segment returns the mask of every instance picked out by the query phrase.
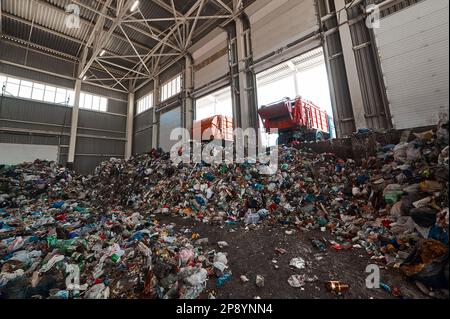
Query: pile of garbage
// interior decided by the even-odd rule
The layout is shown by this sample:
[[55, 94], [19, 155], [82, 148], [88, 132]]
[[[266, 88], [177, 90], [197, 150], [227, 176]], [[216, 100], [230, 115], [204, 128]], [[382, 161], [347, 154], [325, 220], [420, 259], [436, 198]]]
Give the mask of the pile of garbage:
[[[208, 276], [215, 273], [219, 285], [230, 278], [226, 257], [215, 252], [204, 252], [201, 244], [174, 231], [170, 225], [159, 225], [156, 220], [158, 213], [192, 218], [203, 223], [241, 225], [246, 229], [292, 225], [303, 231], [320, 231], [333, 233], [335, 240], [331, 247], [317, 239], [312, 244], [320, 249], [364, 249], [371, 254], [374, 262], [396, 269], [429, 287], [437, 288], [448, 287], [448, 190], [449, 140], [448, 126], [440, 125], [436, 130], [414, 135], [398, 145], [379, 145], [377, 156], [363, 159], [362, 163], [338, 158], [333, 154], [317, 154], [296, 145], [280, 147], [278, 169], [274, 175], [261, 174], [260, 164], [247, 162], [239, 164], [172, 164], [169, 154], [156, 149], [128, 160], [112, 159], [99, 165], [91, 176], [81, 176], [48, 162], [38, 162], [0, 169], [0, 256], [2, 265], [0, 291], [13, 291], [8, 285], [29, 288], [20, 292], [23, 296], [66, 297], [72, 292], [63, 287], [74, 263], [80, 268], [80, 296], [87, 298], [148, 296], [152, 298], [197, 298], [203, 290]], [[52, 288], [44, 293], [40, 285]]]
[[226, 256], [220, 252], [204, 251], [202, 243], [175, 231], [174, 225], [160, 225], [151, 213], [143, 215], [132, 210], [110, 208], [101, 212], [86, 198], [84, 178], [52, 163], [38, 161], [32, 163], [2, 168], [1, 173], [0, 244], [0, 298], [87, 298], [91, 299], [106, 298], [197, 298], [205, 288], [208, 277], [215, 273], [220, 277], [228, 268]]

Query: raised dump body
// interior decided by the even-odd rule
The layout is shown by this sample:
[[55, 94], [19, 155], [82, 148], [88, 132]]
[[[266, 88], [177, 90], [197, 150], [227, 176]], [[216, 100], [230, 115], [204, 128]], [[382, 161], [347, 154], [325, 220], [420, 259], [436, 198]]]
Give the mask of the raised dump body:
[[294, 139], [294, 135], [302, 135], [302, 139], [309, 140], [325, 139], [330, 137], [330, 132], [329, 117], [327, 113], [311, 102], [300, 98], [292, 100], [288, 99], [268, 105], [262, 106], [258, 112], [267, 133], [272, 129], [278, 129], [281, 138], [280, 143], [288, 142], [290, 140]]
[[213, 139], [217, 140], [228, 141], [233, 142], [233, 122], [232, 118], [225, 116], [221, 115], [217, 115], [212, 117], [201, 120], [194, 123], [193, 128], [194, 133], [193, 135], [195, 139], [195, 132], [201, 131], [201, 141], [209, 141]]

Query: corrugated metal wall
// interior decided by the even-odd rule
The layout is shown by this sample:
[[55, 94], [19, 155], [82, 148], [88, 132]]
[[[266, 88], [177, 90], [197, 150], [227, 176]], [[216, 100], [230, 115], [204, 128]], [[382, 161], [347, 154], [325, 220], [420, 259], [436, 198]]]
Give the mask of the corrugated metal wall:
[[[134, 134], [133, 145], [133, 154], [141, 154], [150, 150], [153, 136], [153, 132], [152, 131], [154, 122], [160, 124], [160, 118], [166, 119], [170, 118], [170, 123], [177, 123], [177, 127], [181, 126], [181, 108], [182, 102], [181, 93], [163, 102], [158, 102], [156, 108], [156, 119], [153, 118], [153, 111], [152, 109], [135, 116], [133, 130]], [[184, 71], [184, 61], [183, 59], [159, 75], [159, 83], [163, 84]], [[172, 129], [171, 124], [167, 125], [163, 124], [159, 126], [157, 141], [162, 142], [157, 144], [167, 147], [168, 144], [167, 139]], [[151, 81], [135, 93], [136, 104], [138, 100], [154, 90], [154, 85], [153, 81]], [[160, 95], [154, 93], [154, 97]], [[179, 111], [172, 111], [175, 109]]]
[[[60, 154], [67, 153], [67, 147], [69, 143], [70, 126], [71, 118], [71, 109], [64, 106], [42, 103], [26, 100], [0, 96], [0, 142], [4, 143], [23, 144], [48, 145], [60, 145]], [[61, 156], [59, 161], [62, 165], [66, 163], [66, 156]]]
[[180, 60], [165, 71], [160, 75], [160, 81], [161, 85], [170, 80], [182, 72], [184, 68], [184, 60]]
[[[123, 157], [125, 149], [127, 94], [120, 92], [86, 84], [82, 84], [82, 91], [108, 98], [108, 113], [80, 110], [75, 162], [75, 169], [83, 173], [89, 173], [102, 161], [113, 157]], [[47, 145], [61, 145], [60, 154], [60, 163], [65, 165], [67, 158], [71, 120], [71, 108], [36, 101], [4, 97], [1, 102], [0, 117], [0, 141], [4, 143], [36, 144]], [[2, 42], [0, 49], [0, 59], [7, 63], [0, 63], [0, 73], [73, 89], [75, 81], [71, 77], [74, 67], [72, 63], [43, 54], [29, 51], [26, 61], [27, 67], [44, 70], [44, 72], [24, 68], [19, 65], [25, 62], [25, 49]], [[45, 73], [45, 70], [63, 75], [63, 77]]]
[[449, 49], [449, 2], [445, 0], [426, 0], [380, 19], [380, 28], [375, 30], [383, 72], [385, 78], [393, 121], [396, 129], [406, 129], [436, 125], [441, 115], [448, 114], [449, 106], [449, 75], [448, 71], [449, 65], [448, 55]]
[[[0, 141], [5, 143], [56, 145], [61, 145], [60, 152], [61, 156], [60, 163], [65, 165], [67, 156], [69, 140], [71, 119], [71, 108], [28, 100], [6, 97], [0, 98]], [[108, 157], [124, 157], [126, 117], [110, 114], [84, 110], [80, 110], [75, 164], [75, 169], [87, 174], [102, 160], [99, 156]]]
[[[13, 63], [32, 67], [54, 73], [60, 74], [64, 76], [73, 77], [76, 69], [75, 61], [71, 61], [65, 58], [57, 57], [50, 54], [45, 54], [39, 53], [30, 48], [28, 51], [24, 48], [1, 39], [0, 52], [0, 60], [4, 60]], [[41, 73], [43, 77], [45, 75]]]
[[152, 138], [153, 118], [153, 110], [149, 110], [135, 117], [134, 124], [134, 129], [133, 152], [135, 154], [139, 154], [144, 153], [149, 151], [151, 147]]
[[[150, 150], [152, 141], [153, 115], [153, 110], [152, 108], [144, 112], [135, 116], [133, 130], [134, 130], [133, 145], [133, 154], [139, 154], [147, 152]], [[135, 97], [136, 107], [138, 100], [150, 93], [154, 91], [154, 83], [155, 82], [151, 81], [141, 89], [136, 92]]]

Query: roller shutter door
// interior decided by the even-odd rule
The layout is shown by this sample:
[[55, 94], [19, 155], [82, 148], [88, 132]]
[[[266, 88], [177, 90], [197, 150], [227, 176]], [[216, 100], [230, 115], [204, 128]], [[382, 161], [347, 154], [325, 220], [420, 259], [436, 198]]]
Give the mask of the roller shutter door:
[[252, 34], [253, 56], [255, 60], [260, 58], [269, 53], [310, 34], [318, 29], [318, 22], [313, 0], [281, 0], [273, 1], [261, 0], [254, 3], [246, 10], [250, 17]]
[[171, 148], [177, 141], [170, 141], [170, 135], [173, 129], [181, 127], [181, 107], [176, 108], [162, 114], [160, 118], [160, 146], [164, 151], [169, 152]]
[[394, 126], [397, 129], [404, 129], [428, 126], [437, 124], [440, 114], [444, 113], [448, 115], [449, 97], [449, 0], [425, 0], [403, 10], [390, 15], [380, 20], [380, 29], [374, 29], [378, 48]]

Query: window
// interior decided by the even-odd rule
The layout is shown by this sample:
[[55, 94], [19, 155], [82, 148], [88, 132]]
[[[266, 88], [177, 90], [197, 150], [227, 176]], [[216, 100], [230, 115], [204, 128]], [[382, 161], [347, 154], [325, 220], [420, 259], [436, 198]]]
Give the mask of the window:
[[95, 111], [107, 112], [107, 98], [102, 97], [89, 94], [85, 93], [81, 93], [80, 98], [80, 108]]
[[226, 116], [232, 118], [233, 116], [232, 100], [231, 87], [227, 87], [203, 97], [196, 100], [195, 105], [195, 120], [198, 121], [217, 115], [221, 115]]
[[0, 75], [0, 88], [3, 92], [3, 86], [6, 85], [6, 76]]
[[24, 81], [22, 80], [20, 84], [19, 95], [19, 97], [24, 98], [30, 99], [32, 95], [32, 93], [33, 83], [29, 81]]
[[100, 111], [100, 97], [96, 96], [93, 96], [92, 105], [92, 110], [99, 111]]
[[46, 102], [53, 103], [55, 102], [56, 88], [57, 87], [47, 86], [45, 88], [44, 101]]
[[67, 90], [59, 88], [57, 88], [56, 91], [55, 103], [58, 104], [65, 104], [67, 101], [66, 97], [67, 93]]
[[40, 100], [42, 101], [44, 97], [45, 87], [45, 85], [41, 84], [34, 83], [33, 88], [33, 90], [31, 98], [35, 100]]
[[107, 99], [105, 98], [101, 98], [100, 101], [100, 111], [103, 112], [107, 112]]
[[153, 107], [153, 93], [151, 93], [138, 100], [137, 105], [137, 114], [140, 114], [148, 110]]
[[[65, 88], [57, 87], [51, 85], [47, 85], [26, 80], [19, 79], [3, 75], [0, 75], [0, 87], [1, 93], [10, 96], [46, 102], [50, 103], [70, 106], [74, 107], [75, 95], [74, 90], [69, 90]], [[81, 93], [80, 98], [80, 108], [103, 112], [107, 112], [107, 98], [96, 96], [89, 94]]]
[[161, 101], [164, 101], [180, 93], [182, 85], [181, 84], [181, 74], [169, 81], [163, 84], [161, 88]]
[[75, 91], [69, 90], [67, 92], [67, 97], [68, 105], [73, 107], [74, 106], [75, 96]]
[[20, 80], [18, 79], [11, 78], [7, 78], [6, 85], [6, 94], [14, 96], [18, 96], [20, 87]]

